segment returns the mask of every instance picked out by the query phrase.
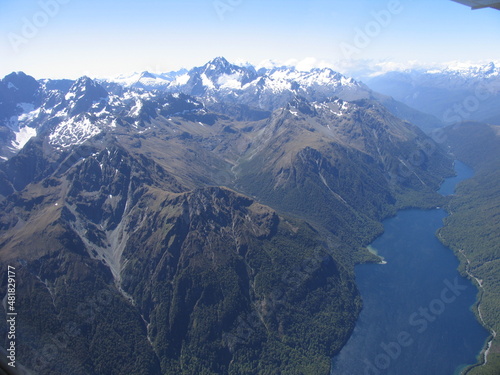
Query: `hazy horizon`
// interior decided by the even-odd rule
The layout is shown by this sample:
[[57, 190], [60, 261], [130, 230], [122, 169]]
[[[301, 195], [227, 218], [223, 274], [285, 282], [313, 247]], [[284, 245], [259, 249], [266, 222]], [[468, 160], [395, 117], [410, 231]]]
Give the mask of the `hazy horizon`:
[[455, 61], [479, 62], [500, 61], [500, 12], [493, 9], [471, 10], [467, 7], [448, 0], [390, 0], [326, 1], [322, 0], [265, 2], [261, 0], [194, 0], [179, 2], [151, 0], [140, 2], [124, 1], [21, 0], [0, 5], [0, 23], [2, 59], [0, 63], [0, 77], [15, 71], [22, 71], [37, 78], [75, 78], [85, 75], [96, 78], [110, 77], [144, 71], [159, 73], [202, 65], [217, 56], [223, 56], [233, 63], [248, 61], [253, 64], [259, 64], [264, 60], [273, 60], [283, 64], [310, 66], [328, 66], [347, 75], [374, 65], [396, 67], [430, 66]]

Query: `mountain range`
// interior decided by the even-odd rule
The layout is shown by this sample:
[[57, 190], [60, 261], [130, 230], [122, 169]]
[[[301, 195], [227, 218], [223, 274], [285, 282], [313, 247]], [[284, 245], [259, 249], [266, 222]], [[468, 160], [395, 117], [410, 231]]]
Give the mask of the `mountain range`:
[[476, 121], [500, 125], [500, 108], [498, 104], [500, 100], [499, 94], [500, 90], [500, 69], [494, 62], [482, 65], [452, 66], [442, 69], [416, 69], [390, 72], [373, 77], [364, 79], [367, 84], [376, 91], [389, 95], [411, 107], [423, 112], [433, 115], [442, 121], [446, 125], [454, 125], [469, 121]]
[[[362, 304], [353, 278], [355, 263], [380, 260], [365, 248], [382, 230], [381, 221], [403, 207], [434, 207], [444, 202], [436, 191], [443, 178], [452, 174], [452, 156], [418, 127], [394, 114], [399, 111], [422, 119], [432, 119], [329, 69], [302, 72], [288, 68], [257, 71], [251, 67], [238, 67], [219, 57], [201, 67], [169, 76], [143, 75], [132, 85], [83, 77], [77, 80], [37, 80], [23, 73], [11, 73], [0, 82], [1, 157], [0, 168], [0, 265], [17, 267], [17, 307], [24, 312], [18, 318], [18, 360], [25, 370], [41, 374], [328, 374], [331, 358], [344, 345], [352, 331]], [[4, 310], [0, 331], [8, 329]]]
[[322, 101], [333, 97], [337, 97], [344, 100], [373, 99], [383, 103], [393, 114], [418, 125], [426, 131], [430, 131], [442, 125], [441, 121], [431, 115], [420, 112], [392, 98], [373, 91], [363, 83], [343, 75], [329, 68], [315, 68], [308, 71], [300, 70], [292, 66], [275, 66], [271, 68], [255, 67], [249, 64], [242, 66], [232, 64], [222, 57], [218, 57], [204, 65], [189, 70], [183, 69], [179, 71], [159, 74], [145, 72], [124, 78], [105, 80], [101, 83], [114, 82], [126, 87], [139, 88], [147, 90], [158, 90], [168, 92], [180, 92], [200, 98], [208, 107], [222, 103], [231, 103], [241, 105], [246, 105], [264, 110], [272, 110], [285, 105], [296, 96], [301, 96], [310, 101]]
[[[247, 108], [244, 112], [246, 117], [255, 118], [264, 118], [272, 111], [285, 105], [296, 97], [302, 97], [309, 101], [322, 101], [334, 98], [338, 98], [349, 101], [363, 99], [379, 101], [395, 115], [413, 123], [428, 131], [442, 125], [439, 120], [430, 115], [419, 112], [395, 100], [372, 91], [365, 85], [330, 69], [315, 69], [305, 72], [289, 67], [256, 70], [253, 66], [242, 67], [229, 63], [226, 59], [218, 57], [201, 67], [162, 74], [155, 74], [147, 72], [124, 79], [93, 81], [85, 77], [75, 81], [67, 80], [37, 80], [20, 72], [10, 74], [0, 81], [0, 158], [6, 159], [18, 152], [31, 137], [37, 134], [39, 127], [43, 124], [74, 116], [87, 110], [101, 117], [106, 122], [104, 107], [111, 106], [114, 112], [131, 110], [131, 103], [137, 103], [136, 111], [140, 111], [142, 103], [145, 99], [164, 94], [185, 94], [193, 97], [207, 108], [217, 112], [232, 111], [227, 106], [240, 106], [236, 112], [241, 113], [243, 108]], [[81, 137], [85, 139], [87, 132], [98, 131], [87, 123], [84, 133], [69, 135], [66, 128], [66, 136], [70, 138]], [[81, 85], [89, 85], [83, 95]], [[63, 123], [58, 130], [65, 128]]]

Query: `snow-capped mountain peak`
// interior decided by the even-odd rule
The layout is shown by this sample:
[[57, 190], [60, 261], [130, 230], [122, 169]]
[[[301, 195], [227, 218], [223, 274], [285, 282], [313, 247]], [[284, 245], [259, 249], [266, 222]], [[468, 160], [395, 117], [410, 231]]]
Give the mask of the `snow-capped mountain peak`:
[[[316, 68], [309, 70], [302, 70], [292, 66], [273, 66], [269, 68], [261, 68], [257, 71], [254, 66], [248, 64], [244, 66], [233, 64], [223, 57], [216, 57], [202, 66], [197, 67], [178, 75], [162, 89], [168, 92], [180, 92], [200, 98], [207, 103], [226, 101], [253, 106], [268, 110], [286, 105], [294, 95], [300, 95], [309, 100], [321, 100], [327, 97], [336, 96], [341, 96], [349, 100], [369, 97], [371, 91], [365, 86], [329, 68]], [[156, 82], [148, 84], [145, 80], [141, 87], [145, 89], [157, 89]]]
[[347, 100], [366, 98], [370, 96], [370, 90], [364, 85], [329, 68], [314, 68], [306, 71], [303, 67], [271, 65], [267, 67], [260, 66], [258, 70], [251, 64], [239, 65], [231, 63], [225, 57], [217, 57], [201, 66], [186, 70], [164, 74], [154, 74], [146, 72], [127, 77], [121, 77], [113, 81], [125, 87], [134, 87], [150, 91], [159, 90], [174, 93], [178, 92], [197, 97], [201, 99], [208, 104], [222, 101], [248, 105], [267, 110], [271, 110], [287, 104], [294, 95], [300, 95], [309, 100], [321, 100], [328, 97], [339, 96]]
[[212, 60], [206, 64], [204, 65], [205, 71], [209, 71], [210, 70], [215, 71], [220, 70], [224, 70], [228, 68], [232, 65], [223, 57], [217, 57]]
[[154, 74], [147, 71], [145, 71], [140, 74], [140, 79], [146, 78], [155, 79], [159, 78], [159, 75]]
[[75, 81], [75, 82], [71, 87], [66, 97], [67, 101], [73, 98], [79, 99], [85, 96], [92, 96], [96, 100], [107, 97], [109, 95], [106, 91], [102, 86], [86, 76], [83, 76]]
[[497, 68], [494, 62], [491, 62], [484, 66], [484, 73], [486, 74], [490, 74], [495, 72], [499, 72], [497, 70]]
[[441, 75], [450, 75], [463, 78], [463, 79], [474, 78], [482, 78], [482, 79], [494, 77], [498, 77], [500, 74], [500, 70], [494, 62], [487, 62], [489, 63], [477, 64], [452, 63], [442, 68], [435, 68], [426, 70], [426, 74]]
[[[5, 115], [5, 108], [1, 108], [8, 103], [18, 102], [33, 103], [36, 101], [37, 94], [40, 85], [33, 77], [29, 76], [22, 72], [15, 72], [8, 75], [0, 81], [0, 115]], [[8, 115], [13, 114], [9, 112]]]
[[108, 93], [102, 86], [88, 77], [84, 76], [75, 81], [75, 82], [71, 87], [69, 91], [65, 96], [66, 101], [70, 101], [68, 114], [73, 117], [83, 112], [89, 111], [92, 106], [97, 103], [101, 103], [101, 107], [105, 104]]

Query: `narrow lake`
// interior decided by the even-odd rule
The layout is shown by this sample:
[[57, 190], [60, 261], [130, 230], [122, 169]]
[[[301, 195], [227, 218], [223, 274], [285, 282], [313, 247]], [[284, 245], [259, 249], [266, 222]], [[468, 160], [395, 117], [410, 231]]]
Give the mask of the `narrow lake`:
[[[384, 221], [385, 232], [371, 244], [371, 248], [384, 258], [386, 264], [365, 264], [356, 266], [356, 279], [363, 301], [363, 308], [353, 333], [347, 344], [332, 362], [332, 375], [458, 375], [464, 367], [474, 363], [488, 336], [487, 330], [479, 324], [470, 308], [476, 301], [477, 288], [468, 280], [459, 275], [457, 268], [459, 263], [452, 250], [442, 245], [434, 233], [442, 226], [447, 213], [443, 209], [425, 210], [412, 209], [401, 211], [394, 217]], [[454, 166], [458, 176], [445, 180], [439, 192], [444, 195], [452, 194], [457, 183], [473, 176], [472, 170], [458, 161]]]

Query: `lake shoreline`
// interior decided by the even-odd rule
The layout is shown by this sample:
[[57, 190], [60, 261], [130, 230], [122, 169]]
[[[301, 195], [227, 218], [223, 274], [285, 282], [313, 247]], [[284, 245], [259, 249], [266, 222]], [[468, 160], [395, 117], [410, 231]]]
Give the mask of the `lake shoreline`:
[[[414, 368], [421, 373], [440, 374], [452, 373], [473, 366], [484, 349], [479, 349], [475, 354], [473, 348], [483, 348], [488, 341], [489, 332], [478, 320], [472, 309], [477, 299], [477, 284], [457, 270], [462, 260], [437, 237], [444, 224], [443, 220], [451, 214], [443, 208], [447, 205], [439, 204], [432, 207], [405, 207], [384, 220], [384, 231], [365, 248], [374, 256], [374, 260], [356, 265], [356, 279], [363, 301], [363, 307], [350, 340], [332, 360], [331, 374], [360, 373], [375, 373], [400, 374], [405, 368], [413, 366], [418, 359], [421, 363]], [[436, 299], [451, 284], [449, 279], [468, 290], [452, 305], [450, 301]], [[422, 317], [418, 306], [430, 308], [437, 314], [425, 322], [414, 317]], [[398, 343], [401, 338], [400, 350], [395, 357], [384, 357], [387, 348]], [[436, 361], [426, 360], [425, 350], [430, 350], [436, 357]], [[434, 324], [432, 330], [427, 330], [427, 325], [440, 318], [439, 326]], [[455, 346], [455, 342], [467, 342], [468, 346]], [[406, 345], [411, 346], [413, 342], [419, 343], [406, 350]], [[460, 314], [465, 317], [456, 319]], [[442, 306], [442, 311], [435, 307]], [[420, 331], [417, 324], [422, 324]]]
[[[493, 342], [496, 337], [496, 333], [494, 329], [488, 327], [481, 313], [481, 304], [484, 291], [483, 281], [470, 272], [470, 266], [471, 262], [468, 258], [463, 249], [458, 249], [456, 250], [450, 247], [454, 254], [465, 271], [465, 275], [476, 287], [478, 291], [476, 301], [472, 307], [477, 320], [491, 335], [486, 340], [478, 355], [478, 361], [474, 364], [466, 367], [458, 373], [462, 375], [467, 375], [472, 369], [486, 365], [488, 361], [488, 356]], [[473, 168], [458, 160], [454, 160], [454, 168], [456, 168], [457, 162], [465, 166], [473, 171], [472, 175], [458, 183], [454, 188], [454, 192], [446, 196], [454, 196], [456, 189], [460, 183], [474, 177], [476, 173]], [[438, 229], [436, 236], [446, 247], [445, 241], [440, 232], [445, 226], [444, 224], [443, 227]], [[453, 212], [445, 207], [443, 209], [447, 212], [448, 217], [453, 215]]]

